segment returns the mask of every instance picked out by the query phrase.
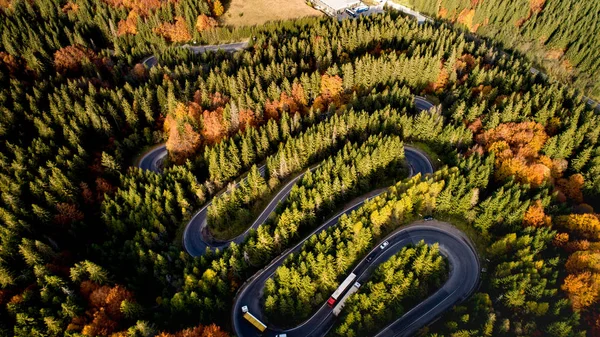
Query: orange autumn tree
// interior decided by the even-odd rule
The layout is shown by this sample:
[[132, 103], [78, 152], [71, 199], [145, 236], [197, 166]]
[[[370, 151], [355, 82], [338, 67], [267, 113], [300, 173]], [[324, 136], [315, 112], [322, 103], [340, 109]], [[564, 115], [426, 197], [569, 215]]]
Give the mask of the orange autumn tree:
[[523, 224], [526, 226], [540, 227], [541, 226], [550, 226], [551, 222], [551, 217], [545, 214], [543, 205], [540, 200], [536, 200], [526, 211], [523, 218]]
[[87, 280], [81, 283], [80, 288], [80, 293], [87, 301], [88, 307], [84, 315], [73, 318], [73, 319], [66, 330], [79, 331], [86, 336], [108, 336], [117, 331], [124, 316], [121, 308], [124, 302], [135, 302], [132, 293], [120, 285], [111, 286], [105, 285], [100, 285], [91, 281]]
[[465, 8], [458, 16], [457, 21], [460, 23], [464, 24], [471, 32], [475, 32], [477, 29], [479, 25], [473, 25], [473, 20], [475, 15], [475, 11], [474, 9], [470, 9]]
[[583, 251], [578, 251], [570, 255], [565, 265], [566, 268], [569, 273], [576, 273], [588, 270], [596, 273], [600, 273], [600, 252], [591, 251], [587, 250], [581, 250]]
[[165, 120], [164, 128], [168, 135], [166, 146], [173, 161], [177, 163], [181, 163], [197, 151], [201, 144], [201, 139], [200, 135], [194, 128], [191, 123], [198, 120], [200, 107], [196, 105], [190, 105], [189, 107], [182, 103], [178, 103], [173, 113], [170, 113]]
[[294, 82], [292, 86], [292, 97], [295, 102], [299, 105], [305, 108], [308, 104], [305, 91], [302, 85], [298, 83]]
[[145, 65], [141, 63], [137, 63], [133, 68], [131, 71], [131, 74], [136, 80], [141, 81], [146, 80], [148, 76], [149, 72]]
[[75, 13], [78, 11], [79, 7], [80, 6], [76, 4], [71, 1], [69, 1], [61, 9], [63, 13], [67, 14], [73, 12], [71, 13]]
[[600, 300], [600, 274], [587, 272], [576, 274], [572, 274], [566, 277], [561, 288], [563, 290], [567, 293], [570, 300], [575, 311], [579, 311], [589, 307]]
[[192, 36], [189, 31], [185, 19], [178, 15], [175, 19], [175, 23], [163, 23], [158, 26], [154, 28], [154, 32], [159, 35], [167, 39], [172, 42], [186, 42], [191, 40]]
[[156, 337], [228, 337], [229, 335], [221, 330], [220, 328], [214, 324], [210, 324], [212, 325], [204, 326], [200, 325], [196, 327], [192, 328], [185, 329], [175, 333], [160, 332]]
[[213, 14], [218, 17], [224, 14], [224, 8], [220, 0], [214, 0], [213, 5]]
[[164, 3], [175, 2], [172, 0], [167, 1], [155, 0], [103, 0], [112, 7], [117, 8], [126, 8], [136, 12], [143, 17], [147, 16], [150, 12], [160, 8]]
[[557, 180], [556, 186], [558, 189], [564, 196], [577, 203], [583, 203], [583, 193], [582, 191], [585, 183], [583, 175], [579, 174], [574, 174], [567, 179], [563, 178]]
[[137, 23], [139, 16], [137, 12], [137, 11], [132, 10], [128, 15], [127, 19], [118, 21], [118, 26], [117, 35], [120, 36], [128, 34], [135, 35], [137, 34]]
[[326, 74], [321, 76], [321, 81], [320, 94], [313, 103], [313, 106], [315, 110], [325, 111], [331, 103], [339, 104], [341, 100], [341, 95], [343, 87], [343, 81], [338, 75], [332, 76]]
[[73, 46], [67, 46], [56, 51], [54, 55], [54, 64], [56, 71], [62, 74], [77, 75], [81, 72], [84, 63], [93, 63], [98, 61], [96, 55], [93, 51], [81, 46], [75, 45]]
[[598, 241], [600, 241], [600, 221], [597, 214], [570, 214], [570, 215], [558, 217], [557, 225], [566, 230], [573, 236], [583, 239]]
[[280, 96], [279, 100], [272, 101], [268, 100], [265, 104], [265, 119], [278, 119], [282, 112], [287, 112], [292, 115], [301, 111], [304, 111], [304, 107], [292, 96], [287, 95], [285, 92], [282, 92]]
[[279, 99], [274, 101], [268, 100], [265, 104], [265, 119], [279, 118], [280, 114], [287, 111], [291, 115], [298, 113], [304, 114], [308, 111], [306, 95], [302, 85], [298, 83], [294, 83], [292, 86], [291, 96], [284, 92], [281, 93]]
[[231, 122], [225, 118], [225, 107], [229, 102], [229, 98], [217, 93], [208, 95], [207, 101], [210, 105], [209, 109], [204, 110], [200, 104], [203, 101], [201, 93], [197, 91], [194, 96], [194, 101], [187, 104], [181, 103], [177, 103], [175, 108], [167, 116], [164, 123], [164, 130], [168, 137], [166, 144], [172, 159], [176, 162], [180, 163], [195, 153], [203, 144], [208, 143], [214, 144], [218, 142], [224, 137], [241, 129], [243, 130], [248, 124], [252, 126], [257, 124], [256, 118], [254, 112], [248, 109], [244, 109], [238, 112], [238, 128], [234, 129], [230, 130]]
[[195, 26], [197, 31], [201, 32], [207, 30], [209, 30], [213, 28], [218, 26], [218, 22], [213, 18], [204, 14], [202, 14], [197, 17], [196, 25]]
[[[266, 122], [270, 119], [278, 119], [281, 113], [286, 112], [290, 114], [300, 113], [304, 114], [309, 111], [306, 94], [301, 84], [293, 83], [290, 95], [285, 92], [281, 93], [279, 100], [265, 102], [263, 117], [246, 107], [241, 108], [228, 97], [218, 93], [203, 93], [198, 89], [194, 94], [193, 102], [186, 103], [177, 103], [171, 112], [166, 117], [163, 128], [168, 137], [166, 144], [172, 159], [176, 162], [181, 163], [200, 149], [203, 145], [217, 143], [225, 137]], [[342, 85], [335, 80], [324, 88], [324, 94], [328, 99], [338, 96]]]
[[322, 95], [330, 99], [334, 99], [339, 96], [342, 90], [343, 86], [343, 81], [338, 75], [332, 76], [326, 74], [321, 77], [321, 95]]
[[226, 129], [225, 124], [223, 120], [223, 108], [220, 107], [212, 111], [206, 110], [203, 113], [204, 128], [203, 129], [202, 134], [208, 143], [216, 143], [224, 137], [226, 133]]
[[568, 233], [560, 233], [556, 234], [553, 240], [553, 245], [560, 248], [563, 247], [565, 247], [569, 241], [569, 237]]
[[426, 88], [425, 89], [426, 93], [431, 93], [443, 90], [446, 86], [447, 85], [450, 78], [450, 75], [448, 71], [445, 66], [444, 62], [440, 60], [439, 70], [438, 75], [435, 82], [430, 82]]
[[534, 13], [540, 13], [543, 9], [545, 5], [546, 0], [530, 0], [530, 11]]
[[504, 180], [512, 176], [519, 182], [538, 186], [551, 178], [552, 168], [552, 160], [539, 154], [548, 137], [544, 129], [543, 125], [535, 122], [524, 122], [520, 123], [509, 123], [501, 124], [495, 128], [486, 131], [480, 134], [476, 138], [476, 142], [486, 150], [495, 153], [496, 179], [500, 180]]
[[575, 311], [583, 311], [587, 320], [593, 322], [600, 319], [600, 312], [592, 309], [600, 302], [600, 222], [598, 214], [588, 213], [583, 214], [572, 214], [558, 217], [556, 223], [557, 226], [568, 232], [576, 239], [562, 245], [567, 252], [572, 253], [569, 257], [565, 265], [566, 269], [569, 274], [565, 279], [563, 283], [562, 288], [567, 294]]
[[21, 68], [18, 59], [11, 55], [1, 50], [0, 55], [0, 68], [5, 67], [11, 75], [13, 75], [17, 74], [18, 70]]
[[254, 127], [258, 125], [258, 121], [255, 112], [249, 109], [243, 109], [239, 111], [239, 128], [242, 132], [243, 131], [248, 127]]

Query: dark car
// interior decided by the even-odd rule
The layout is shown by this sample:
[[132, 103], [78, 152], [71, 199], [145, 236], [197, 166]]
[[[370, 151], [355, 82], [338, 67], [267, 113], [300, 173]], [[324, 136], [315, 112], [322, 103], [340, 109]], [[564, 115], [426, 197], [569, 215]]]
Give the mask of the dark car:
[[371, 262], [374, 258], [376, 255], [374, 252], [373, 254], [369, 255], [366, 260], [368, 261], [366, 262]]
[[433, 220], [433, 217], [430, 215], [428, 215], [424, 217], [424, 219], [425, 221], [429, 221]]

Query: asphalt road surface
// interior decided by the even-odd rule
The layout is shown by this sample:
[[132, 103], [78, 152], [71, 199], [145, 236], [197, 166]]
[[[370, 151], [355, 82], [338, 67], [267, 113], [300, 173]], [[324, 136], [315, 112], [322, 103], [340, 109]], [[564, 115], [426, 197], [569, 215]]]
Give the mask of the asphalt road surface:
[[[371, 262], [361, 261], [353, 271], [358, 276], [357, 281], [362, 282], [366, 280], [374, 268], [407, 245], [416, 243], [423, 239], [427, 243], [440, 243], [440, 250], [448, 259], [451, 265], [449, 278], [442, 288], [382, 331], [378, 336], [408, 336], [460, 301], [468, 297], [476, 287], [479, 277], [479, 264], [475, 250], [463, 234], [450, 225], [435, 221], [431, 221], [404, 227], [391, 234], [387, 239], [391, 244], [382, 252], [377, 244], [373, 252], [377, 256]], [[232, 319], [236, 335], [240, 337], [248, 337], [259, 336], [257, 330], [242, 317], [241, 306], [247, 306], [253, 315], [264, 321], [260, 300], [265, 282], [274, 275], [276, 270], [290, 254], [300, 251], [304, 243], [309, 237], [334, 225], [343, 214], [348, 214], [361, 207], [368, 198], [366, 197], [327, 221], [307, 237], [256, 274], [240, 289], [233, 308]], [[262, 336], [274, 336], [283, 332], [290, 337], [324, 336], [334, 323], [335, 317], [332, 313], [332, 309], [326, 303], [308, 320], [298, 327], [284, 331], [269, 328]], [[412, 169], [411, 175], [418, 173], [424, 174], [433, 172], [432, 166], [426, 156], [411, 148], [405, 148], [406, 158]]]
[[[263, 224], [281, 201], [285, 200], [295, 184], [305, 174], [302, 173], [286, 184], [269, 203], [260, 215], [246, 231], [235, 238], [227, 241], [216, 241], [211, 239], [207, 227], [207, 213], [210, 202], [197, 211], [185, 227], [183, 238], [183, 246], [188, 253], [193, 256], [201, 256], [209, 249], [213, 251], [217, 249], [222, 250], [226, 248], [233, 242], [238, 244], [244, 241], [245, 237], [249, 234], [250, 230], [254, 229]], [[168, 153], [165, 145], [163, 144], [154, 148], [141, 157], [137, 167], [155, 172], [160, 173], [161, 169], [161, 163], [166, 157]], [[416, 172], [433, 172], [433, 168], [428, 160], [423, 154], [411, 147], [405, 145], [405, 156], [409, 164], [411, 177]], [[415, 96], [415, 104], [418, 110], [426, 110], [432, 108], [433, 104], [418, 96]], [[264, 177], [266, 166], [259, 167], [260, 174]], [[245, 179], [242, 179], [234, 185], [237, 187]]]
[[[375, 254], [375, 258], [370, 262], [364, 259], [352, 270], [358, 276], [356, 280], [362, 284], [367, 281], [374, 269], [406, 246], [423, 240], [428, 244], [438, 243], [442, 254], [449, 260], [450, 272], [448, 279], [439, 290], [379, 332], [375, 337], [411, 336], [421, 328], [434, 320], [444, 312], [471, 295], [476, 288], [479, 281], [480, 263], [472, 245], [463, 234], [449, 224], [433, 220], [428, 222], [420, 221], [401, 228], [385, 238], [390, 244], [382, 251], [377, 244], [367, 256]], [[247, 283], [236, 299], [233, 309], [233, 321], [235, 332], [238, 337], [250, 337], [259, 336], [257, 330], [242, 317], [241, 307], [247, 305], [252, 314], [265, 323], [265, 319], [261, 313], [260, 299], [266, 280], [273, 276], [276, 270], [290, 253], [300, 251], [304, 240], [290, 251], [276, 260]], [[283, 332], [289, 337], [320, 337], [325, 335], [332, 327], [336, 319], [330, 307], [325, 302], [314, 315], [298, 327], [283, 331], [268, 328], [261, 336], [274, 336]], [[335, 216], [323, 226], [328, 227], [336, 223], [339, 216]]]
[[[468, 297], [476, 285], [479, 275], [479, 265], [474, 251], [462, 234], [452, 227], [444, 224], [432, 223], [405, 227], [390, 235], [388, 239], [390, 244], [386, 250], [380, 252], [378, 246], [374, 250], [378, 256], [370, 262], [362, 261], [353, 271], [359, 275], [357, 280], [361, 282], [368, 278], [373, 269], [407, 244], [416, 243], [422, 239], [429, 243], [440, 242], [441, 252], [449, 258], [452, 272], [449, 279], [441, 289], [381, 332], [379, 336], [402, 336], [410, 334], [426, 324], [460, 300]], [[260, 215], [246, 231], [234, 239], [226, 242], [213, 242], [207, 238], [206, 223], [207, 210], [210, 202], [196, 213], [185, 228], [183, 242], [185, 249], [193, 256], [199, 256], [205, 253], [207, 249], [226, 249], [232, 242], [241, 243], [250, 231], [263, 224], [280, 202], [286, 199], [294, 185], [304, 174], [300, 174], [285, 185], [273, 198]], [[250, 279], [240, 291], [233, 309], [233, 320], [236, 333], [239, 337], [257, 336], [257, 331], [241, 317], [241, 305], [248, 305], [252, 313], [261, 318], [260, 297], [265, 282], [283, 262], [290, 253], [300, 250], [309, 236], [279, 257], [270, 265]], [[335, 318], [330, 308], [324, 304], [314, 316], [302, 325], [285, 332], [290, 336], [323, 336], [332, 327]], [[434, 169], [427, 157], [416, 149], [405, 146], [405, 156], [410, 168], [410, 175], [432, 173]], [[162, 160], [168, 155], [164, 144], [151, 150], [140, 158], [138, 167], [160, 173]], [[361, 207], [368, 198], [364, 198], [329, 220], [316, 230], [313, 234], [336, 224], [340, 216], [347, 214]], [[423, 98], [417, 96], [414, 101], [418, 110], [428, 110], [434, 106]], [[281, 331], [267, 330], [267, 336], [273, 336]], [[266, 167], [262, 166], [258, 171], [264, 176]], [[244, 180], [236, 182], [236, 187]], [[474, 268], [474, 272], [467, 269]], [[462, 279], [457, 276], [462, 274]]]
[[[212, 202], [210, 202], [197, 212], [188, 223], [184, 231], [183, 242], [184, 247], [189, 254], [195, 257], [203, 255], [207, 249], [214, 250], [218, 249], [222, 250], [226, 248], [233, 242], [237, 244], [242, 243], [251, 230], [256, 229], [267, 220], [270, 215], [281, 201], [285, 200], [291, 191], [296, 182], [303, 177], [305, 172], [294, 178], [281, 188], [277, 194], [272, 199], [259, 216], [245, 232], [231, 240], [225, 241], [215, 241], [211, 240], [207, 232], [207, 211]], [[259, 167], [259, 172], [264, 176], [266, 166]], [[236, 184], [237, 187], [241, 181]]]
[[165, 144], [162, 144], [152, 149], [142, 156], [138, 163], [138, 167], [142, 169], [152, 171], [157, 173], [161, 173], [161, 165], [162, 161], [166, 158], [168, 153]]
[[418, 110], [423, 111], [428, 110], [434, 107], [435, 106], [424, 98], [420, 96], [415, 96], [414, 101], [415, 101], [415, 105]]
[[[275, 210], [279, 203], [285, 200], [298, 180], [304, 176], [305, 171], [294, 178], [283, 187], [279, 191], [271, 200], [259, 216], [246, 231], [231, 240], [225, 241], [217, 241], [211, 240], [208, 234], [207, 221], [207, 211], [212, 202], [210, 202], [197, 212], [188, 223], [184, 231], [183, 244], [186, 251], [191, 255], [195, 257], [203, 255], [209, 249], [213, 251], [217, 249], [222, 250], [226, 248], [233, 242], [240, 245], [252, 229], [256, 229], [265, 222], [273, 211]], [[411, 174], [418, 172], [433, 172], [433, 168], [427, 157], [417, 150], [409, 146], [405, 146], [405, 156], [409, 164], [411, 170]], [[264, 177], [265, 166], [262, 166], [259, 170]], [[237, 182], [236, 187], [240, 184]]]
[[[215, 52], [221, 50], [228, 52], [232, 52], [242, 50], [248, 47], [248, 41], [244, 42], [239, 42], [227, 44], [198, 46], [184, 45], [179, 48], [191, 49], [195, 54], [211, 51]], [[153, 54], [141, 62], [149, 68], [156, 66], [158, 63], [157, 59]]]

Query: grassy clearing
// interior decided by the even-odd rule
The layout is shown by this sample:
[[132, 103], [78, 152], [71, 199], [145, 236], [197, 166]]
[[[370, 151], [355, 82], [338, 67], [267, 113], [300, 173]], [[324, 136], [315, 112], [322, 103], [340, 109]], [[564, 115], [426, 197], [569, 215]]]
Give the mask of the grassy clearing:
[[303, 0], [288, 0], [284, 1], [270, 0], [231, 0], [225, 13], [222, 17], [224, 24], [236, 27], [244, 26], [257, 25], [263, 24], [268, 21], [292, 19], [308, 16], [320, 16], [325, 14], [311, 7]]

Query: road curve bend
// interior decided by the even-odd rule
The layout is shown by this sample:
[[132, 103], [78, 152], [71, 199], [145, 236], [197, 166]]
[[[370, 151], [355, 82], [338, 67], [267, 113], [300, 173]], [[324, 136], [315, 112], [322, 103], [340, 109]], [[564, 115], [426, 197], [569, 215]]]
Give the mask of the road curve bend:
[[[220, 50], [231, 53], [236, 51], [240, 51], [247, 48], [249, 44], [247, 40], [242, 42], [230, 43], [226, 44], [212, 45], [203, 45], [195, 46], [186, 44], [177, 48], [187, 49], [191, 50], [195, 54], [197, 54], [211, 51], [216, 52]], [[146, 67], [151, 68], [157, 65], [158, 61], [155, 55], [151, 55], [142, 61], [142, 62]]]
[[[378, 333], [376, 337], [409, 336], [438, 317], [444, 312], [459, 302], [469, 297], [477, 287], [479, 280], [480, 264], [475, 250], [469, 239], [461, 232], [449, 224], [437, 221], [419, 221], [395, 231], [386, 238], [390, 244], [382, 253], [378, 245], [361, 260], [353, 271], [358, 276], [357, 281], [362, 283], [369, 278], [373, 270], [407, 245], [417, 243], [423, 239], [427, 244], [439, 243], [441, 253], [448, 259], [450, 266], [449, 278], [439, 290]], [[235, 333], [238, 337], [248, 337], [259, 336], [256, 329], [243, 318], [241, 307], [248, 306], [250, 312], [264, 322], [265, 320], [262, 314], [261, 300], [265, 282], [274, 275], [276, 270], [290, 254], [298, 252], [308, 238], [336, 224], [343, 214], [348, 214], [361, 207], [368, 199], [366, 197], [330, 219], [293, 247], [277, 258], [247, 281], [237, 293], [232, 311], [232, 320]], [[289, 337], [322, 337], [334, 326], [335, 318], [331, 308], [324, 303], [312, 317], [297, 327], [283, 331], [269, 327], [261, 336], [273, 336], [284, 333]], [[405, 156], [411, 169], [411, 176], [417, 173], [425, 174], [433, 172], [432, 164], [424, 154], [412, 147], [405, 147]], [[366, 256], [373, 255], [377, 256], [371, 262], [367, 261]]]
[[434, 107], [434, 104], [426, 100], [424, 97], [420, 96], [414, 96], [414, 101], [416, 109], [420, 111], [427, 111]]
[[[207, 226], [208, 207], [213, 203], [209, 202], [198, 211], [187, 224], [184, 230], [183, 243], [185, 250], [191, 255], [195, 257], [203, 255], [208, 248], [213, 251], [217, 249], [221, 250], [225, 249], [233, 242], [239, 244], [243, 242], [252, 229], [256, 229], [265, 222], [278, 205], [287, 198], [296, 182], [302, 178], [306, 172], [306, 171], [298, 175], [281, 188], [275, 196], [271, 200], [259, 216], [244, 232], [233, 239], [226, 241], [220, 241], [216, 242], [210, 239]], [[428, 173], [433, 172], [433, 168], [430, 162], [426, 156], [414, 148], [405, 145], [405, 156], [409, 164], [410, 170], [412, 176], [415, 172]], [[259, 167], [259, 172], [264, 176], [265, 170], [265, 166]], [[236, 184], [236, 188], [238, 185], [243, 179]], [[316, 169], [315, 166], [312, 170]]]
[[[480, 264], [472, 244], [464, 234], [448, 223], [433, 221], [418, 221], [408, 226], [403, 227], [390, 234], [385, 240], [389, 241], [389, 246], [382, 252], [378, 244], [366, 256], [378, 254], [370, 263], [365, 258], [352, 270], [357, 276], [357, 281], [361, 283], [366, 282], [375, 268], [408, 245], [415, 244], [422, 240], [429, 244], [439, 243], [441, 254], [448, 259], [450, 266], [449, 278], [439, 290], [379, 332], [375, 337], [411, 336], [421, 328], [434, 320], [457, 303], [469, 297], [475, 290], [479, 281]], [[260, 298], [266, 281], [273, 276], [276, 270], [290, 253], [300, 251], [304, 240], [290, 251], [276, 259], [273, 263], [254, 276], [239, 292], [233, 307], [232, 317], [235, 333], [238, 337], [250, 337], [259, 336], [256, 329], [243, 319], [241, 307], [246, 305], [252, 313], [264, 322], [261, 312]], [[273, 336], [284, 333], [289, 337], [323, 337], [332, 327], [336, 319], [330, 307], [324, 303], [314, 315], [299, 326], [283, 331], [269, 328], [261, 336]], [[326, 223], [325, 228], [336, 223], [339, 215]]]
[[161, 166], [162, 162], [167, 158], [168, 152], [165, 144], [161, 144], [153, 148], [147, 152], [140, 158], [137, 166], [142, 169], [151, 171], [157, 173], [161, 173]]
[[[259, 216], [246, 231], [231, 240], [225, 241], [215, 241], [210, 238], [207, 227], [207, 222], [208, 208], [211, 204], [212, 200], [206, 204], [194, 214], [184, 229], [183, 240], [184, 249], [191, 255], [195, 257], [203, 255], [209, 249], [213, 251], [217, 249], [222, 250], [226, 248], [233, 242], [239, 244], [243, 242], [252, 229], [256, 229], [263, 224], [281, 201], [285, 200], [291, 191], [296, 182], [303, 177], [304, 173], [300, 174], [283, 186], [265, 208]], [[139, 168], [152, 171], [157, 173], [161, 173], [161, 165], [168, 154], [165, 143], [152, 149], [143, 155], [137, 164]], [[433, 172], [433, 168], [427, 157], [419, 151], [409, 146], [405, 146], [405, 156], [409, 164], [410, 172], [411, 176], [417, 172], [425, 173], [429, 173]], [[414, 99], [416, 110], [423, 111], [430, 109], [435, 106], [424, 98], [416, 95]], [[265, 177], [266, 168], [264, 165], [258, 168], [260, 174]], [[245, 45], [240, 44], [236, 44], [235, 48], [245, 47]], [[234, 184], [236, 188], [245, 178]]]
[[[239, 244], [243, 242], [252, 229], [256, 229], [267, 220], [270, 215], [281, 201], [285, 200], [298, 180], [302, 178], [306, 172], [305, 171], [295, 177], [283, 186], [271, 200], [258, 217], [243, 233], [232, 239], [227, 241], [212, 241], [208, 235], [207, 222], [208, 208], [212, 203], [212, 201], [209, 202], [196, 213], [188, 223], [184, 231], [183, 244], [186, 251], [191, 255], [195, 257], [203, 255], [207, 249], [214, 250], [218, 249], [222, 250], [226, 248], [233, 242]], [[259, 168], [259, 173], [264, 177], [266, 169], [264, 165]], [[241, 182], [246, 178], [235, 184], [237, 188]]]
[[[451, 226], [445, 225], [446, 231], [440, 230], [437, 226], [423, 225], [425, 229], [416, 233], [416, 226], [403, 227], [388, 237], [391, 246], [370, 263], [361, 260], [353, 272], [359, 275], [359, 282], [367, 278], [375, 267], [408, 244], [415, 243], [422, 239], [429, 243], [440, 242], [441, 252], [447, 255], [452, 266], [450, 270], [457, 271], [466, 268], [474, 268], [475, 272], [467, 271], [459, 273], [453, 273], [442, 289], [436, 293], [434, 299], [425, 301], [414, 309], [423, 308], [428, 310], [426, 315], [416, 316], [420, 319], [411, 324], [418, 327], [423, 326], [422, 321], [429, 322], [440, 309], [446, 310], [460, 299], [467, 297], [478, 282], [479, 266], [476, 255], [474, 250], [465, 238], [457, 239], [463, 233], [451, 233]], [[262, 319], [260, 300], [265, 282], [274, 275], [276, 270], [290, 254], [300, 251], [305, 241], [313, 235], [335, 225], [343, 214], [348, 214], [361, 207], [368, 198], [364, 197], [356, 203], [327, 221], [284, 254], [275, 259], [272, 263], [253, 276], [239, 291], [234, 304], [232, 315], [232, 319], [235, 332], [238, 337], [246, 337], [257, 336], [256, 329], [242, 318], [241, 306], [248, 306], [251, 313]], [[285, 331], [270, 329], [262, 336], [273, 336], [283, 332], [289, 336], [323, 336], [332, 327], [334, 319], [331, 308], [324, 304], [310, 319], [299, 326]], [[433, 173], [433, 167], [428, 158], [422, 152], [410, 147], [405, 147], [405, 156], [411, 169], [411, 175]], [[456, 281], [456, 275], [469, 275], [473, 282]], [[449, 305], [430, 306], [440, 296], [444, 298], [445, 303]], [[472, 283], [473, 287], [460, 291], [452, 288], [459, 284], [468, 285]], [[452, 290], [450, 298], [442, 296], [448, 289]], [[413, 310], [406, 315], [421, 312]], [[467, 262], [462, 259], [472, 258], [471, 262]], [[378, 253], [378, 245], [373, 251]], [[392, 325], [389, 331], [395, 331]]]

